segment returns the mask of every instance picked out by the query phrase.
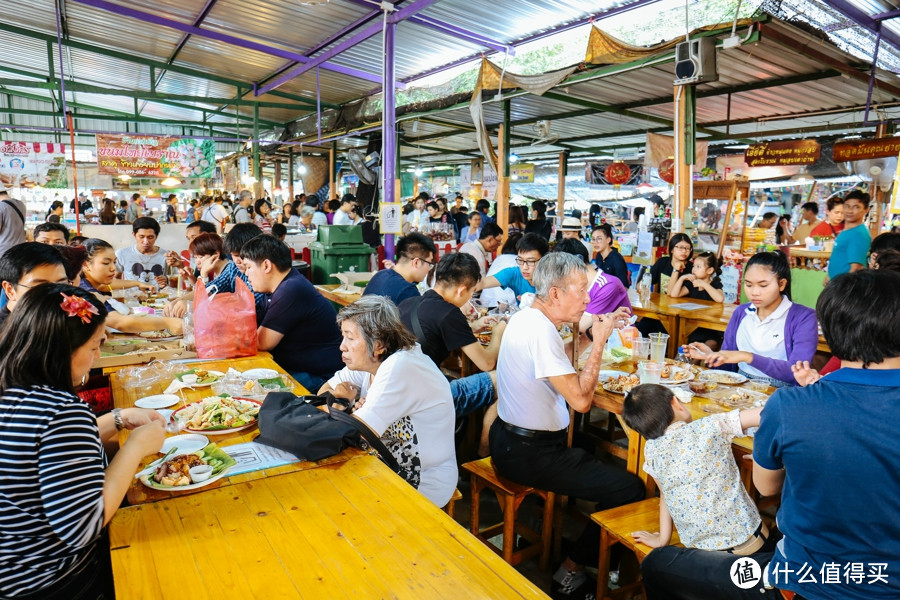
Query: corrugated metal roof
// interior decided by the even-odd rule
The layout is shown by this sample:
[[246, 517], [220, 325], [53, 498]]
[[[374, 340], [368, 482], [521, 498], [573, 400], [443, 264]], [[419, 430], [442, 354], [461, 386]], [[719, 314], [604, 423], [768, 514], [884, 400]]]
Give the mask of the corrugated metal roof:
[[[540, 154], [558, 152], [567, 142], [571, 149], [640, 145], [643, 130], [665, 127], [656, 121], [672, 119], [672, 62], [573, 84], [555, 91], [561, 95], [609, 106], [631, 105], [628, 114], [587, 109], [577, 102], [527, 95], [512, 98], [512, 121], [551, 118], [551, 133], [561, 139], [552, 145], [530, 146], [537, 133], [531, 122], [513, 127], [513, 147]], [[343, 0], [317, 6], [262, 0], [218, 0], [200, 27], [297, 52], [308, 50], [374, 9]], [[866, 82], [841, 76], [731, 94], [730, 120], [755, 122], [730, 126], [730, 136], [741, 136], [793, 128], [833, 126], [852, 130], [861, 118], [859, 112], [818, 117], [756, 122], [758, 118], [858, 106], [866, 102]], [[510, 2], [475, 0], [440, 0], [421, 13], [506, 44], [624, 3], [599, 0], [518, 0]], [[73, 1], [65, 2], [67, 34], [74, 40], [160, 62], [169, 61], [184, 32], [120, 16]], [[815, 73], [829, 67], [816, 59], [768, 39], [764, 30], [760, 43], [719, 53], [719, 81], [697, 86], [700, 94], [763, 81]], [[286, 65], [286, 59], [199, 36], [190, 37], [173, 64], [250, 84], [270, 76]], [[477, 47], [454, 36], [405, 21], [397, 29], [396, 62], [398, 78], [410, 77], [432, 67], [471, 55]], [[150, 67], [73, 47], [64, 54], [62, 70], [78, 83], [122, 89], [149, 90]], [[467, 106], [436, 115], [445, 125], [421, 122], [415, 134], [404, 124], [407, 142], [418, 136], [440, 135], [420, 142], [430, 150], [401, 146], [402, 157], [432, 153], [434, 161], [468, 160], [464, 152], [476, 151], [473, 132], [453, 133], [452, 125], [472, 127]], [[180, 121], [201, 120], [204, 108], [225, 108], [232, 116], [208, 114], [217, 129], [232, 127], [237, 112], [244, 126], [252, 120], [253, 108], [185, 101], [166, 102], [140, 101], [142, 116]], [[47, 42], [11, 33], [3, 33], [11, 51], [0, 57], [0, 66], [30, 72], [41, 78], [47, 74]], [[160, 93], [229, 99], [235, 95], [234, 85], [168, 70], [157, 87]], [[322, 69], [319, 74], [323, 102], [342, 103], [369, 93], [377, 84]], [[0, 21], [55, 37], [54, 0], [32, 0], [26, 12], [0, 15]], [[763, 26], [798, 41], [835, 61], [865, 69], [864, 61], [785, 23], [774, 21]], [[381, 72], [381, 35], [377, 35], [334, 58], [332, 62], [376, 74]], [[149, 9], [124, 0], [114, 0], [117, 4], [149, 11], [183, 23], [193, 23], [207, 0], [157, 0]], [[135, 104], [130, 98], [78, 92], [67, 96], [78, 103], [133, 114]], [[697, 107], [698, 123], [724, 122], [730, 114], [727, 95], [701, 97]], [[315, 71], [310, 71], [279, 88], [280, 92], [315, 98]], [[307, 114], [310, 107], [298, 108], [260, 107], [261, 119], [286, 123]], [[122, 130], [126, 123], [95, 118], [78, 120], [85, 129]], [[853, 0], [869, 14], [895, 8], [896, 2]], [[500, 103], [488, 100], [484, 105], [486, 122], [492, 127], [502, 120]], [[53, 117], [15, 115], [15, 123], [52, 126]], [[876, 87], [873, 103], [898, 101], [897, 94]], [[146, 131], [180, 131], [181, 127], [145, 123]], [[879, 82], [900, 86], [895, 75], [879, 72]], [[49, 99], [48, 90], [15, 88], [24, 93]], [[291, 100], [268, 93], [262, 101], [285, 103]], [[886, 22], [884, 27], [900, 32], [900, 23]], [[564, 118], [558, 115], [577, 111], [586, 113]], [[354, 139], [339, 142], [340, 146], [360, 143]], [[817, 0], [786, 0], [791, 5]], [[884, 108], [890, 118], [900, 109]], [[659, 99], [654, 105], [640, 106], [649, 99]], [[0, 123], [8, 122], [7, 115], [0, 114]], [[24, 78], [20, 73], [1, 77]]]

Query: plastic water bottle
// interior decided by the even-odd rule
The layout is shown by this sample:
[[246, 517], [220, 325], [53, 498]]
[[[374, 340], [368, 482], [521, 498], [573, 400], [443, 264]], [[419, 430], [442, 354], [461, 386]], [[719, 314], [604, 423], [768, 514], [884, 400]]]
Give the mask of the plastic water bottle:
[[685, 353], [683, 348], [679, 346], [677, 355], [675, 359], [677, 365], [682, 365], [680, 364], [688, 365], [692, 364], [691, 360]]
[[194, 327], [193, 302], [189, 301], [187, 303], [187, 309], [183, 317], [183, 336], [182, 345], [187, 349], [193, 351], [195, 348]]

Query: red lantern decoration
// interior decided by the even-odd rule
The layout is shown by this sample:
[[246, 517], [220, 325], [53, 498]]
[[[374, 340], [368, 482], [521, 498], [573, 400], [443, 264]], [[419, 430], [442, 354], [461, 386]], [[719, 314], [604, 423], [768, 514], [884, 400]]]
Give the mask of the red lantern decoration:
[[628, 182], [631, 177], [631, 168], [622, 161], [615, 161], [608, 166], [605, 170], [604, 175], [608, 182], [617, 187]]
[[674, 158], [670, 157], [659, 163], [658, 172], [660, 178], [664, 181], [670, 184], [674, 184], [675, 166]]

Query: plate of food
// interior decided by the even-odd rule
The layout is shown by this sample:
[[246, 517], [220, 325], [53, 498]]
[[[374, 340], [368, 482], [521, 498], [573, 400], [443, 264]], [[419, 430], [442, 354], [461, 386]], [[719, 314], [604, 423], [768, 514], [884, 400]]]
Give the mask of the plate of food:
[[179, 373], [175, 376], [177, 380], [183, 383], [188, 384], [192, 387], [207, 387], [220, 380], [225, 374], [214, 370], [207, 370], [199, 368], [193, 368], [189, 370], [181, 373]]
[[667, 363], [665, 364], [661, 373], [660, 383], [668, 385], [684, 383], [694, 379], [694, 374], [692, 370], [689, 366], [679, 367]]
[[197, 489], [208, 485], [220, 479], [226, 475], [231, 466], [235, 465], [236, 461], [213, 442], [196, 452], [171, 457], [157, 467], [153, 473], [140, 477], [140, 481], [146, 486], [154, 489], [170, 491]]
[[479, 332], [475, 332], [474, 336], [475, 335], [477, 339], [482, 345], [486, 346], [490, 344], [492, 337], [492, 330], [488, 329]]
[[183, 338], [183, 335], [177, 335], [165, 329], [163, 330], [159, 330], [142, 332], [138, 334], [141, 337], [149, 340], [160, 341], [169, 341]]
[[174, 394], [157, 394], [154, 395], [143, 397], [135, 401], [135, 406], [142, 408], [153, 409], [165, 408], [174, 405], [180, 401], [180, 397]]
[[623, 371], [617, 370], [606, 369], [598, 371], [598, 382], [605, 382], [611, 378], [615, 379], [621, 376], [627, 376], [630, 374]]
[[186, 406], [174, 412], [171, 418], [183, 424], [186, 431], [211, 435], [220, 435], [240, 431], [256, 425], [261, 402], [244, 398], [238, 398], [224, 394], [217, 396], [212, 396]]
[[719, 384], [732, 385], [739, 385], [746, 382], [748, 380], [745, 376], [735, 372], [711, 369], [702, 371], [701, 372], [698, 377], [700, 380], [707, 381], [711, 381]]
[[616, 378], [609, 378], [603, 385], [603, 389], [609, 392], [623, 395], [628, 393], [633, 388], [640, 384], [640, 378], [636, 375], [624, 375]]
[[733, 388], [717, 390], [708, 394], [707, 397], [713, 400], [719, 405], [729, 410], [737, 408], [743, 409], [763, 405], [758, 403], [764, 403], [768, 399], [767, 395], [763, 393], [741, 388], [736, 389]]

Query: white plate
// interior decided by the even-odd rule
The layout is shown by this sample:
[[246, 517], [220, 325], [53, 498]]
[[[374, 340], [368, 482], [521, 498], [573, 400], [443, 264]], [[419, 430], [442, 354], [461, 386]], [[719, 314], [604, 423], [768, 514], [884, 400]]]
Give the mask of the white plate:
[[143, 408], [152, 409], [164, 408], [174, 405], [180, 401], [180, 397], [174, 394], [158, 394], [141, 398], [135, 402], [135, 406]]
[[[219, 381], [223, 378], [225, 374], [221, 372], [213, 370], [207, 370], [207, 374], [213, 375], [217, 377], [214, 381], [210, 381], [205, 383], [197, 383], [189, 384], [188, 387], [197, 388], [208, 387]], [[180, 378], [176, 376], [176, 380], [182, 383], [184, 383]]]
[[[686, 383], [696, 378], [691, 370], [688, 377], [684, 379], [675, 380], [673, 377], [665, 378], [661, 378], [660, 383], [664, 385], [677, 385], [682, 383]], [[668, 365], [673, 372], [672, 374], [673, 376], [675, 370], [683, 371], [689, 367], [677, 367], [673, 365]]]
[[231, 468], [230, 465], [217, 474], [204, 481], [197, 483], [193, 483], [182, 486], [166, 486], [149, 480], [149, 475], [141, 477], [140, 480], [144, 485], [153, 489], [168, 491], [183, 491], [201, 488], [210, 484], [220, 479], [226, 475]]
[[264, 368], [254, 368], [243, 372], [242, 375], [244, 378], [255, 379], [270, 379], [278, 377], [280, 375], [276, 370]]
[[177, 451], [172, 455], [175, 456], [196, 452], [203, 449], [209, 444], [209, 440], [205, 435], [192, 433], [190, 434], [182, 434], [169, 437], [165, 440], [159, 452], [166, 454], [173, 446], [177, 447]]
[[[747, 377], [735, 372], [723, 370], [718, 370], [713, 369], [709, 370], [704, 370], [699, 374], [698, 379], [702, 381], [714, 381], [717, 383], [727, 385], [738, 385], [748, 381]], [[721, 375], [723, 379], [727, 377], [728, 381], [720, 380], [714, 376]]]
[[616, 378], [620, 376], [625, 376], [630, 375], [624, 371], [614, 370], [600, 370], [598, 373], [598, 382], [602, 381], [605, 382], [610, 378]]

